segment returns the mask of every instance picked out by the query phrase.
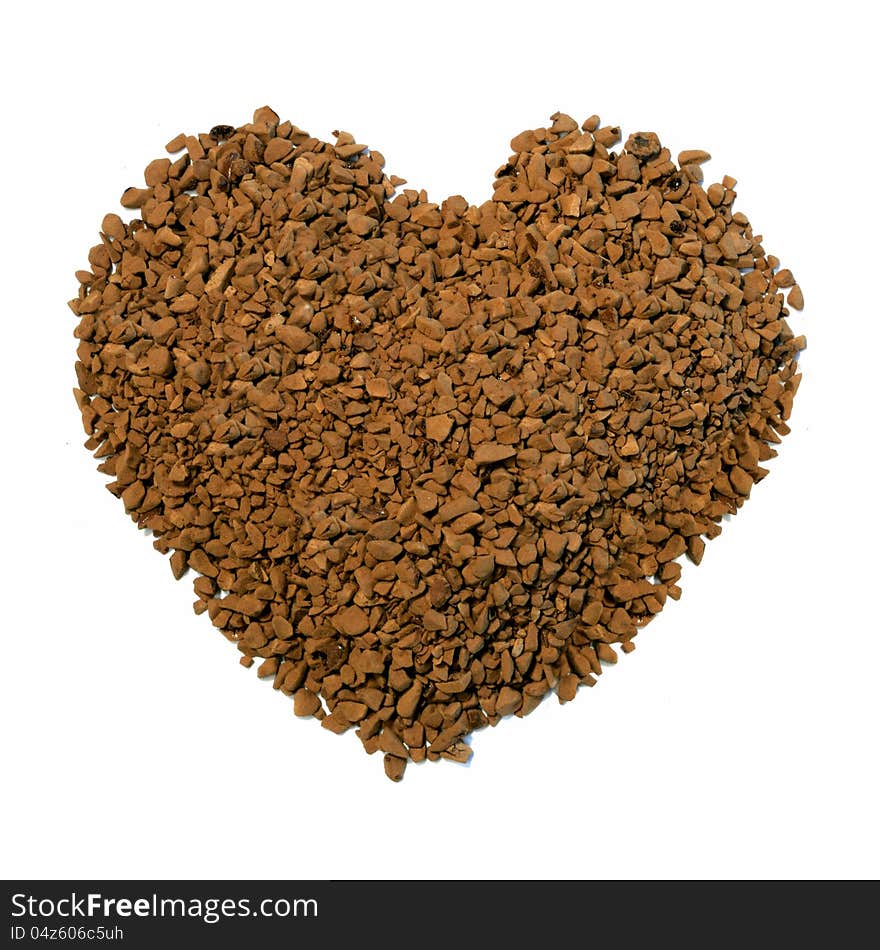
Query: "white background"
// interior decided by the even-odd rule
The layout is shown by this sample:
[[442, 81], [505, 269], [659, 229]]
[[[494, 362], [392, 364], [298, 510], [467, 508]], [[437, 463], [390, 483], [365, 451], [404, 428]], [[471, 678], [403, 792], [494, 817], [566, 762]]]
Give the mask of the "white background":
[[[876, 877], [879, 869], [877, 737], [880, 654], [877, 613], [877, 197], [876, 36], [857, 3], [617, 4], [335, 3], [14, 3], [3, 12], [0, 235], [3, 274], [2, 663], [1, 874], [6, 877]], [[246, 122], [265, 103], [320, 138], [345, 128], [386, 155], [388, 168], [439, 199], [453, 192], [484, 201], [512, 136], [562, 109], [581, 120], [594, 112], [630, 131], [655, 129], [673, 150], [698, 147], [713, 153], [707, 179], [739, 178], [737, 205], [803, 286], [808, 308], [791, 322], [809, 341], [791, 427], [770, 475], [683, 581], [684, 594], [638, 637], [638, 649], [565, 708], [552, 699], [532, 715], [474, 735], [472, 765], [412, 765], [396, 787], [353, 735], [338, 737], [293, 716], [290, 703], [238, 664], [238, 652], [190, 608], [192, 593], [132, 525], [93, 468], [72, 396], [75, 321], [67, 306], [102, 217], [175, 133]]]

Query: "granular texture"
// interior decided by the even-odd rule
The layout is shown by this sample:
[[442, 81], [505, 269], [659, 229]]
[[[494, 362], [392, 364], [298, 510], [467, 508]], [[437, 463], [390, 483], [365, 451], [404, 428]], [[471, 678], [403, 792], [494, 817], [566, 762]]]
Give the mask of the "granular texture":
[[169, 559], [175, 578], [193, 570], [196, 605], [282, 693], [293, 697], [293, 710], [340, 734], [354, 727], [368, 752], [382, 751], [388, 777], [399, 780], [408, 760], [469, 758], [468, 733], [510, 714], [526, 715], [553, 689], [564, 703], [600, 673], [679, 589], [682, 554], [698, 563], [724, 517], [744, 502], [783, 433], [797, 386], [796, 354], [804, 345], [783, 319], [803, 299], [792, 275], [764, 251], [744, 214], [732, 212], [734, 179], [702, 187], [703, 151], [682, 151], [675, 163], [654, 133], [633, 133], [619, 152], [620, 129], [556, 114], [550, 127], [521, 133], [496, 177], [493, 199], [476, 208], [457, 195], [438, 204], [383, 173], [384, 158], [343, 132], [326, 144], [261, 107], [252, 123], [174, 139], [121, 201], [139, 215], [129, 223], [108, 213], [72, 307], [78, 318], [77, 395], [88, 439], [113, 492]]

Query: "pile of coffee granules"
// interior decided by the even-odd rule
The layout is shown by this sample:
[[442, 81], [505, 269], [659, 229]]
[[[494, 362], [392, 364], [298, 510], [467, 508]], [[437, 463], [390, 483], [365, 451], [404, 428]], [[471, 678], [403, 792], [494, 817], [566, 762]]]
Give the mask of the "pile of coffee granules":
[[734, 179], [701, 187], [705, 151], [682, 151], [676, 164], [653, 133], [633, 133], [619, 149], [620, 129], [555, 114], [550, 127], [522, 133], [512, 141], [513, 156], [497, 172], [493, 199], [476, 208], [457, 195], [437, 204], [383, 172], [384, 158], [344, 133], [326, 144], [262, 107], [249, 125], [176, 138], [121, 200], [135, 220], [107, 214], [72, 307], [78, 318], [77, 396], [91, 449], [132, 519], [151, 532], [177, 578], [193, 570], [196, 606], [282, 693], [293, 697], [294, 711], [339, 734], [354, 727], [367, 752], [382, 751], [388, 777], [400, 780], [408, 760], [469, 758], [468, 734], [509, 714], [525, 715], [552, 689], [565, 703], [617, 659], [614, 644], [629, 653], [636, 633], [679, 592], [681, 554], [698, 563], [721, 520], [744, 502], [783, 433], [797, 387], [796, 354], [804, 345], [783, 318], [804, 302], [791, 273], [765, 252], [744, 214], [732, 212]]

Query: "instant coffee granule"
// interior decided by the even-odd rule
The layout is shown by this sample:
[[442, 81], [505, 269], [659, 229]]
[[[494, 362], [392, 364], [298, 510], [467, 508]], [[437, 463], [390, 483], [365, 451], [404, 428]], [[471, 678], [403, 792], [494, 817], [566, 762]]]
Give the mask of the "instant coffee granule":
[[766, 253], [744, 214], [733, 211], [734, 179], [702, 187], [706, 151], [684, 150], [675, 162], [654, 133], [634, 133], [620, 149], [621, 129], [556, 113], [549, 127], [521, 133], [496, 177], [493, 199], [476, 208], [457, 195], [438, 204], [383, 170], [384, 158], [344, 132], [324, 143], [261, 107], [250, 124], [176, 137], [121, 199], [133, 221], [107, 214], [72, 307], [78, 318], [77, 395], [90, 448], [133, 521], [151, 532], [177, 579], [192, 569], [196, 605], [276, 689], [293, 698], [293, 711], [339, 734], [354, 728], [368, 753], [382, 752], [388, 777], [399, 780], [408, 760], [469, 759], [468, 733], [511, 714], [526, 715], [553, 689], [564, 703], [634, 645], [635, 634], [679, 592], [682, 554], [699, 564], [705, 544], [746, 499], [785, 432], [797, 385], [796, 354], [804, 346], [784, 318], [804, 301], [792, 274]]

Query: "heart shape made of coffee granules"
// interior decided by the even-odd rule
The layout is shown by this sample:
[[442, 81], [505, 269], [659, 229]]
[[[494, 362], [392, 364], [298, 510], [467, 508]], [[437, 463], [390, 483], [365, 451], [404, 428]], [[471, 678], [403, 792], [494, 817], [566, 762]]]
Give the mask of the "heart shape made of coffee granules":
[[800, 310], [801, 292], [732, 206], [734, 180], [701, 187], [704, 151], [683, 152], [675, 164], [653, 133], [636, 133], [615, 153], [620, 130], [556, 113], [550, 126], [516, 136], [512, 156], [497, 172], [493, 199], [476, 208], [459, 196], [438, 204], [383, 173], [384, 158], [344, 133], [326, 144], [262, 107], [249, 125], [176, 139], [145, 171], [145, 188], [128, 188], [121, 203], [141, 215], [128, 223], [109, 213], [71, 309], [78, 315], [77, 391], [90, 448], [133, 519], [153, 534], [177, 578], [193, 569], [196, 605], [281, 692], [294, 697], [294, 711], [340, 734], [354, 726], [368, 753], [381, 749], [388, 777], [399, 779], [408, 760], [469, 758], [468, 733], [510, 714], [525, 715], [553, 688], [564, 703], [616, 659], [615, 642], [627, 653], [638, 630], [679, 593], [680, 555], [698, 562], [724, 515], [740, 507], [787, 427], [803, 340], [787, 327], [785, 301]]

